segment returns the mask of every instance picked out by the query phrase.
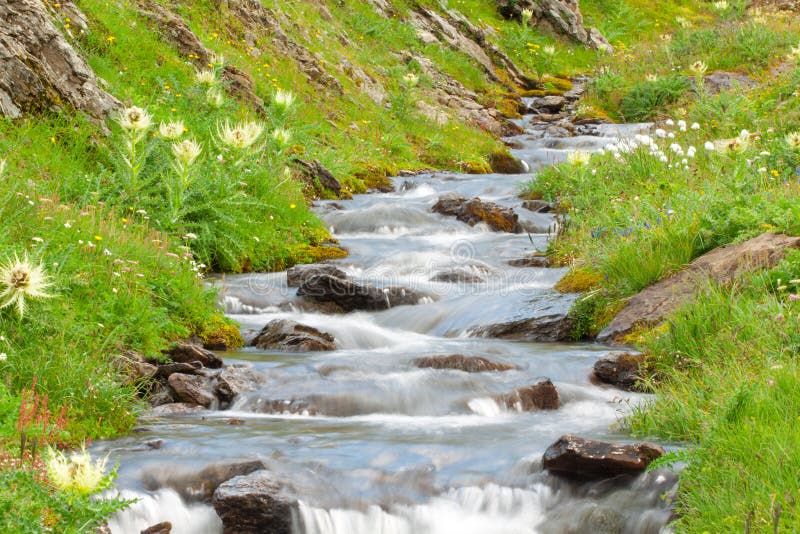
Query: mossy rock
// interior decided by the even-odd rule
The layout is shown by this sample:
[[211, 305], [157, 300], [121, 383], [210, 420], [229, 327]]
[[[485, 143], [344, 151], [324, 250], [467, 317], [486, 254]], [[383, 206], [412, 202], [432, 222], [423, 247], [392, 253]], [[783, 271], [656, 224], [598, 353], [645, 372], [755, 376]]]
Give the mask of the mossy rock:
[[542, 80], [543, 84], [552, 88], [560, 91], [559, 95], [571, 90], [575, 87], [574, 86], [573, 82], [569, 79], [565, 77], [545, 75]]
[[221, 346], [230, 349], [240, 348], [244, 346], [244, 341], [241, 335], [238, 325], [231, 320], [221, 315], [214, 315], [207, 323], [202, 326], [198, 336], [205, 346]]
[[491, 166], [485, 159], [471, 159], [469, 160], [462, 161], [457, 164], [460, 171], [469, 174], [489, 174], [493, 172]]
[[507, 98], [495, 103], [494, 107], [507, 118], [521, 118], [521, 111], [522, 105], [519, 100]]
[[335, 245], [328, 244], [320, 245], [298, 244], [291, 248], [291, 264], [317, 263], [327, 260], [344, 258], [348, 256], [347, 250]]
[[571, 271], [565, 275], [553, 288], [562, 293], [583, 293], [596, 288], [600, 285], [602, 278], [600, 274], [585, 268], [579, 268]]
[[521, 92], [519, 96], [531, 98], [532, 97], [541, 97], [545, 96], [545, 92], [546, 91], [537, 89], [535, 90], [526, 90]]
[[488, 162], [493, 172], [499, 174], [523, 174], [528, 171], [528, 167], [520, 160], [516, 158], [506, 151], [501, 151], [488, 155]]
[[519, 194], [518, 197], [523, 200], [543, 200], [543, 194], [541, 191], [531, 190], [530, 191], [526, 191]]

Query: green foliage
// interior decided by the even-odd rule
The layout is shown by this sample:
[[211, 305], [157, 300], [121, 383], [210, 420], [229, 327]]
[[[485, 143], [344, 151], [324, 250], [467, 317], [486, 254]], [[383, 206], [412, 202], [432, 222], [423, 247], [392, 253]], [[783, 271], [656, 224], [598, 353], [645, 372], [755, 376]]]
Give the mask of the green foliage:
[[81, 495], [61, 492], [51, 487], [39, 472], [27, 469], [13, 469], [6, 471], [0, 471], [0, 486], [4, 487], [0, 495], [0, 531], [17, 534], [37, 534], [43, 532], [52, 532], [60, 534], [84, 534], [103, 524], [106, 519], [114, 513], [128, 506], [129, 502], [119, 499], [98, 499], [90, 495]]
[[622, 99], [620, 105], [620, 114], [627, 120], [633, 122], [641, 122], [651, 119], [668, 105], [677, 102], [687, 91], [690, 87], [689, 81], [683, 76], [672, 75], [651, 81], [646, 80], [639, 82], [632, 87]]

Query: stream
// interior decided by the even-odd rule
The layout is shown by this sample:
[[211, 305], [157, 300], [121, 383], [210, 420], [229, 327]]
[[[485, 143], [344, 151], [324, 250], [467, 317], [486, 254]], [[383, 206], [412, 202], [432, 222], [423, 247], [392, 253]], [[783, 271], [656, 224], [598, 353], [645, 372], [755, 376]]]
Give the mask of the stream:
[[[210, 505], [186, 502], [172, 489], [151, 489], [146, 480], [172, 473], [184, 473], [227, 460], [257, 458], [304, 489], [292, 523], [297, 534], [493, 534], [613, 532], [662, 533], [671, 513], [662, 496], [675, 488], [675, 475], [655, 470], [633, 479], [579, 484], [551, 476], [540, 468], [542, 453], [566, 432], [605, 441], [630, 442], [630, 437], [615, 430], [618, 419], [647, 397], [590, 383], [592, 364], [610, 348], [588, 343], [535, 343], [470, 336], [475, 328], [568, 309], [575, 298], [552, 290], [565, 270], [510, 266], [507, 262], [546, 248], [555, 218], [523, 209], [517, 193], [531, 175], [467, 175], [439, 172], [394, 179], [394, 192], [359, 195], [351, 200], [318, 203], [318, 214], [350, 255], [334, 263], [353, 279], [380, 287], [401, 286], [431, 295], [421, 303], [382, 311], [330, 315], [300, 304], [295, 288], [287, 287], [285, 273], [235, 275], [217, 279], [226, 313], [241, 324], [246, 340], [275, 318], [288, 318], [333, 334], [337, 343], [335, 352], [285, 353], [251, 348], [223, 353], [226, 363], [252, 366], [264, 379], [264, 387], [237, 397], [230, 409], [159, 417], [145, 416], [131, 436], [93, 444], [93, 454], [108, 454], [120, 464], [117, 486], [124, 496], [140, 500], [109, 523], [113, 533], [134, 534], [160, 521], [171, 520], [175, 534], [220, 533], [223, 526]], [[648, 125], [600, 125], [594, 134], [567, 138], [515, 137], [515, 155], [532, 170], [564, 160], [571, 150], [591, 151], [643, 131]], [[492, 231], [431, 212], [431, 206], [447, 192], [515, 208], [527, 233], [511, 234]], [[495, 397], [535, 383], [545, 376], [559, 389], [559, 410], [522, 412], [497, 404]], [[515, 366], [514, 371], [481, 373], [417, 368], [410, 361], [419, 357], [450, 354], [480, 356]], [[274, 399], [314, 399], [318, 409], [275, 411]], [[430, 281], [440, 273], [459, 273], [451, 283]]]

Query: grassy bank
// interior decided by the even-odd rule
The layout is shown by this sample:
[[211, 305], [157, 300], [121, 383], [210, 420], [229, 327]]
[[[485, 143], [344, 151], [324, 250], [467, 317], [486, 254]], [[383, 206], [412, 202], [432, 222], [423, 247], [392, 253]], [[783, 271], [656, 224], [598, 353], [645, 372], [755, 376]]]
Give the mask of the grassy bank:
[[[796, 91], [800, 78], [796, 52], [800, 35], [796, 14], [749, 10], [730, 2], [683, 20], [679, 28], [603, 61], [585, 104], [624, 120], [657, 120], [656, 133], [608, 148], [604, 154], [577, 158], [539, 174], [526, 191], [560, 203], [566, 217], [564, 228], [549, 250], [553, 258], [573, 267], [560, 286], [563, 290], [586, 292], [573, 310], [576, 337], [593, 337], [637, 291], [677, 270], [707, 250], [769, 231], [800, 235], [800, 136], [800, 108]], [[684, 452], [667, 460], [685, 462], [677, 499], [677, 532], [795, 532], [800, 526], [796, 505], [798, 458], [796, 453], [799, 375], [796, 363], [800, 330], [800, 255], [793, 251], [777, 269], [748, 276], [728, 286], [706, 286], [696, 301], [654, 329], [636, 332], [627, 339], [647, 353], [648, 381], [656, 399], [625, 422], [636, 435], [689, 444]], [[723, 69], [749, 75], [754, 86], [713, 94], [703, 74]]]

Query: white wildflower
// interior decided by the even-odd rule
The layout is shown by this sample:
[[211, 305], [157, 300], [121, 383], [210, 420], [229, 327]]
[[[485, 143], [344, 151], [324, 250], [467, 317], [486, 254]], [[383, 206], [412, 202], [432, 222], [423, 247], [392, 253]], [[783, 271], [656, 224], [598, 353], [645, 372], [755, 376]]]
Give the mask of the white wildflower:
[[217, 83], [217, 77], [216, 72], [212, 69], [205, 69], [201, 70], [197, 70], [195, 74], [195, 79], [198, 84], [212, 86]]
[[577, 150], [579, 151], [570, 152], [567, 156], [567, 162], [573, 165], [580, 166], [587, 164], [591, 158], [591, 153], [584, 151]]
[[185, 140], [178, 143], [174, 143], [172, 146], [173, 153], [181, 166], [188, 167], [192, 165], [202, 151], [201, 145], [196, 140]]
[[159, 127], [159, 135], [165, 139], [172, 140], [179, 138], [184, 132], [185, 127], [183, 121], [177, 121], [173, 122], [167, 123], [162, 122]]
[[21, 261], [16, 254], [13, 261], [9, 259], [0, 265], [0, 286], [1, 290], [0, 297], [4, 301], [0, 305], [0, 309], [16, 305], [18, 313], [22, 318], [26, 307], [26, 299], [35, 298], [49, 298], [53, 296], [45, 291], [52, 285], [50, 277], [46, 275], [41, 264], [35, 265], [30, 262], [26, 254]]
[[152, 124], [152, 118], [144, 109], [134, 106], [121, 110], [117, 117], [117, 121], [123, 129], [130, 131], [139, 132], [149, 129]]
[[693, 130], [700, 130], [700, 124], [696, 122], [693, 122], [690, 128]]
[[296, 99], [295, 95], [291, 91], [278, 90], [273, 97], [273, 101], [277, 108], [288, 109], [292, 107]]
[[713, 142], [709, 141], [706, 141], [704, 145], [705, 150], [709, 151], [713, 151], [715, 150], [715, 146]]
[[693, 63], [689, 68], [695, 75], [700, 76], [704, 74], [708, 70], [708, 66], [705, 62], [698, 60]]
[[286, 146], [290, 143], [292, 136], [291, 132], [289, 130], [282, 128], [276, 128], [271, 134], [273, 138], [278, 144], [282, 146]]
[[258, 138], [262, 134], [264, 127], [260, 123], [254, 122], [245, 122], [233, 125], [226, 121], [225, 123], [217, 127], [219, 140], [224, 144], [236, 149], [244, 149], [250, 147]]
[[786, 135], [785, 140], [787, 144], [791, 149], [796, 150], [800, 150], [800, 132], [793, 132]]

